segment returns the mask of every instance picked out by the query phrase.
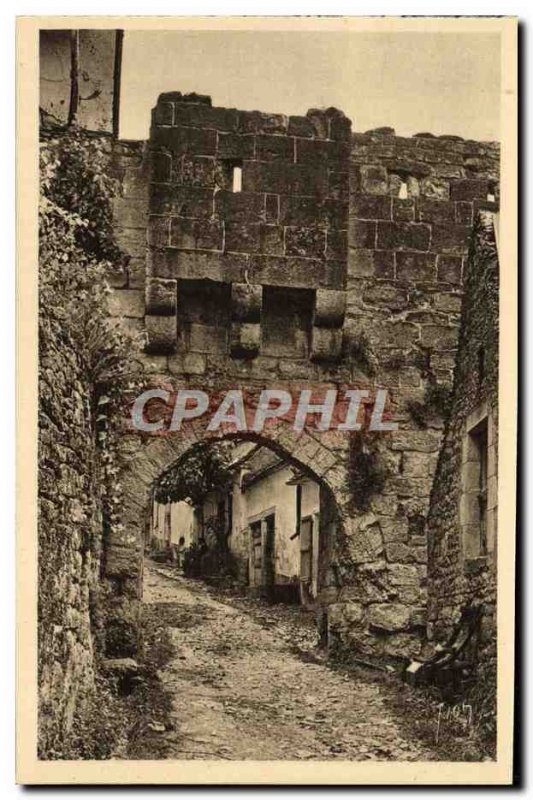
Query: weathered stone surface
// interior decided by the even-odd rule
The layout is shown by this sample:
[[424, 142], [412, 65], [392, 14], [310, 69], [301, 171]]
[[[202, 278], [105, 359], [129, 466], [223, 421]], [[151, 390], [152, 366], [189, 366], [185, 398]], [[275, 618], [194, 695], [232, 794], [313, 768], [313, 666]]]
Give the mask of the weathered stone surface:
[[150, 315], [158, 315], [175, 316], [177, 309], [177, 281], [170, 279], [152, 278], [148, 278], [146, 282], [146, 313]]
[[361, 180], [361, 190], [366, 193], [371, 194], [386, 195], [388, 191], [388, 180], [386, 168], [377, 166], [363, 166], [360, 168]]
[[253, 284], [233, 283], [231, 289], [231, 316], [233, 320], [239, 322], [256, 323], [260, 322], [261, 316], [263, 290], [261, 285]]
[[109, 301], [109, 312], [111, 316], [135, 318], [142, 318], [144, 315], [144, 299], [141, 291], [130, 289], [115, 289], [110, 296]]
[[311, 360], [315, 362], [322, 362], [337, 361], [341, 358], [342, 344], [342, 330], [329, 328], [322, 328], [314, 326], [312, 331]]
[[408, 606], [397, 603], [390, 603], [386, 604], [373, 604], [369, 606], [368, 621], [371, 629], [390, 632], [404, 630], [409, 627], [410, 617], [411, 612]]
[[425, 251], [429, 249], [431, 231], [427, 224], [417, 223], [409, 223], [379, 222], [377, 228], [377, 248], [382, 249], [413, 250], [418, 250]]
[[164, 316], [146, 315], [145, 322], [147, 339], [146, 348], [146, 352], [154, 354], [174, 353], [177, 343], [177, 329], [176, 318], [172, 316]]
[[259, 352], [261, 337], [261, 329], [259, 324], [247, 323], [233, 322], [231, 326], [230, 345], [231, 355], [235, 358], [254, 358]]
[[342, 327], [344, 320], [346, 308], [346, 293], [342, 290], [329, 290], [317, 289], [315, 297], [314, 318], [313, 325], [326, 328], [338, 328]]

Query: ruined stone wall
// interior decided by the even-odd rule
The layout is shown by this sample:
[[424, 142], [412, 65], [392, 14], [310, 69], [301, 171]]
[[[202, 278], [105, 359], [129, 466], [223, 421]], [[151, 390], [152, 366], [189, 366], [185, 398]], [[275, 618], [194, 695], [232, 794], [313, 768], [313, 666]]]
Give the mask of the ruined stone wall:
[[39, 560], [38, 599], [39, 669], [39, 751], [45, 757], [59, 757], [76, 713], [81, 714], [94, 682], [94, 649], [92, 636], [94, 592], [98, 577], [101, 524], [100, 494], [96, 471], [95, 437], [89, 405], [90, 387], [79, 353], [70, 338], [61, 315], [61, 297], [53, 306], [49, 300], [41, 307], [39, 325], [40, 362], [39, 369]]
[[[495, 631], [497, 524], [497, 480], [499, 269], [493, 215], [484, 213], [478, 221], [465, 273], [464, 300], [454, 388], [449, 419], [435, 476], [427, 525], [429, 552], [429, 633], [437, 640], [443, 640], [457, 621], [463, 608], [473, 602], [483, 603], [481, 654], [485, 664], [495, 661]], [[468, 506], [469, 472], [477, 473], [476, 464], [469, 459], [466, 447], [470, 429], [484, 419], [488, 421], [487, 456], [487, 515], [486, 548], [477, 547], [464, 520], [471, 510]], [[474, 473], [474, 483], [478, 481], [478, 475]]]
[[[399, 432], [381, 438], [377, 448], [390, 472], [381, 492], [371, 499], [369, 512], [354, 521], [353, 558], [359, 567], [354, 589], [346, 589], [345, 596], [366, 595], [370, 604], [361, 631], [354, 626], [350, 607], [335, 609], [336, 623], [342, 637], [376, 652], [415, 654], [419, 646], [411, 633], [425, 630], [427, 595], [427, 550], [424, 524], [442, 433], [443, 415], [447, 408], [447, 388], [451, 387], [458, 336], [463, 276], [475, 215], [479, 209], [498, 207], [499, 145], [464, 141], [458, 137], [434, 137], [427, 133], [410, 138], [396, 137], [392, 129], [383, 129], [354, 136], [351, 156], [349, 246], [345, 343], [370, 362], [373, 382], [390, 390], [392, 416], [399, 424]], [[359, 543], [366, 536], [366, 549]], [[364, 631], [374, 632], [373, 641]]]
[[[390, 129], [351, 135], [349, 121], [335, 109], [294, 117], [211, 107], [209, 98], [172, 93], [161, 96], [154, 111], [149, 148], [119, 142], [124, 171], [124, 197], [117, 207], [117, 225], [131, 256], [129, 276], [118, 278], [114, 309], [147, 334], [145, 362], [152, 383], [201, 388], [248, 387], [387, 388], [399, 431], [368, 441], [386, 481], [366, 505], [354, 502], [350, 458], [353, 443], [347, 435], [328, 431], [299, 442], [280, 429], [272, 437], [301, 459], [333, 492], [339, 521], [324, 559], [320, 599], [327, 608], [330, 639], [370, 655], [419, 654], [427, 620], [427, 551], [424, 524], [442, 435], [447, 386], [451, 386], [459, 326], [464, 266], [476, 211], [498, 204], [499, 145], [424, 134], [409, 139], [395, 136]], [[135, 480], [143, 493], [159, 456], [142, 455], [148, 443], [134, 437], [124, 444], [127, 461], [137, 457], [143, 465], [129, 481], [133, 497]], [[242, 191], [232, 192], [232, 169], [242, 168]], [[169, 457], [173, 448], [159, 443], [148, 447]], [[138, 522], [138, 508], [131, 513], [131, 536]], [[142, 252], [146, 254], [146, 282], [143, 276]]]

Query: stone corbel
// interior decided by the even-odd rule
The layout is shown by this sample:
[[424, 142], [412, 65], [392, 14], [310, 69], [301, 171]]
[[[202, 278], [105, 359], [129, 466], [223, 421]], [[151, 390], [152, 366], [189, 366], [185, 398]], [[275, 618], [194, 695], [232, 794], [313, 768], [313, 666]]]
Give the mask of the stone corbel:
[[145, 300], [146, 308], [145, 324], [147, 336], [146, 352], [153, 354], [163, 354], [175, 352], [177, 345], [177, 280], [149, 277], [146, 283], [146, 296]]
[[261, 332], [262, 286], [257, 284], [241, 283], [233, 283], [231, 289], [231, 317], [230, 350], [231, 356], [235, 358], [253, 358], [257, 356], [260, 350]]
[[316, 293], [313, 320], [311, 350], [311, 361], [319, 361], [334, 362], [340, 360], [342, 348], [343, 330], [346, 308], [346, 293], [342, 290], [317, 289]]

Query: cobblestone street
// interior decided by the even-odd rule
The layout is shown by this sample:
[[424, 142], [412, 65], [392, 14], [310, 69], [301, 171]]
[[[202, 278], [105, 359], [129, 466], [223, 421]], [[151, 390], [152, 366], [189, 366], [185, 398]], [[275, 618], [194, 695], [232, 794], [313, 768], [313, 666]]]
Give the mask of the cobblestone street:
[[[337, 759], [430, 760], [438, 757], [419, 742], [410, 740], [387, 707], [392, 686], [382, 687], [370, 673], [367, 678], [343, 675], [324, 664], [303, 659], [291, 644], [288, 627], [274, 617], [267, 630], [246, 610], [239, 598], [216, 600], [202, 583], [168, 575], [160, 568], [148, 563], [145, 568], [144, 603], [159, 607], [167, 620], [175, 654], [161, 674], [163, 685], [172, 697], [172, 730], [160, 730], [171, 750], [168, 757], [178, 759]], [[158, 730], [157, 720], [152, 729]]]

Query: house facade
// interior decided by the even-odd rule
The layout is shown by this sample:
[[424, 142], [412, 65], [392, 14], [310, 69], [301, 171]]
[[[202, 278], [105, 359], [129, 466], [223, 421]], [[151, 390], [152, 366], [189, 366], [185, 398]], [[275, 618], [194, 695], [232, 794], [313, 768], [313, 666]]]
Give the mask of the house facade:
[[209, 492], [200, 506], [193, 506], [184, 501], [166, 504], [153, 503], [151, 538], [158, 548], [177, 546], [181, 539], [186, 547], [203, 543], [206, 548], [213, 550], [223, 542], [236, 561], [239, 579], [253, 592], [276, 600], [313, 605], [318, 593], [318, 546], [320, 503], [320, 490], [317, 482], [293, 468], [271, 450], [264, 447], [246, 445], [236, 449], [232, 486]]

